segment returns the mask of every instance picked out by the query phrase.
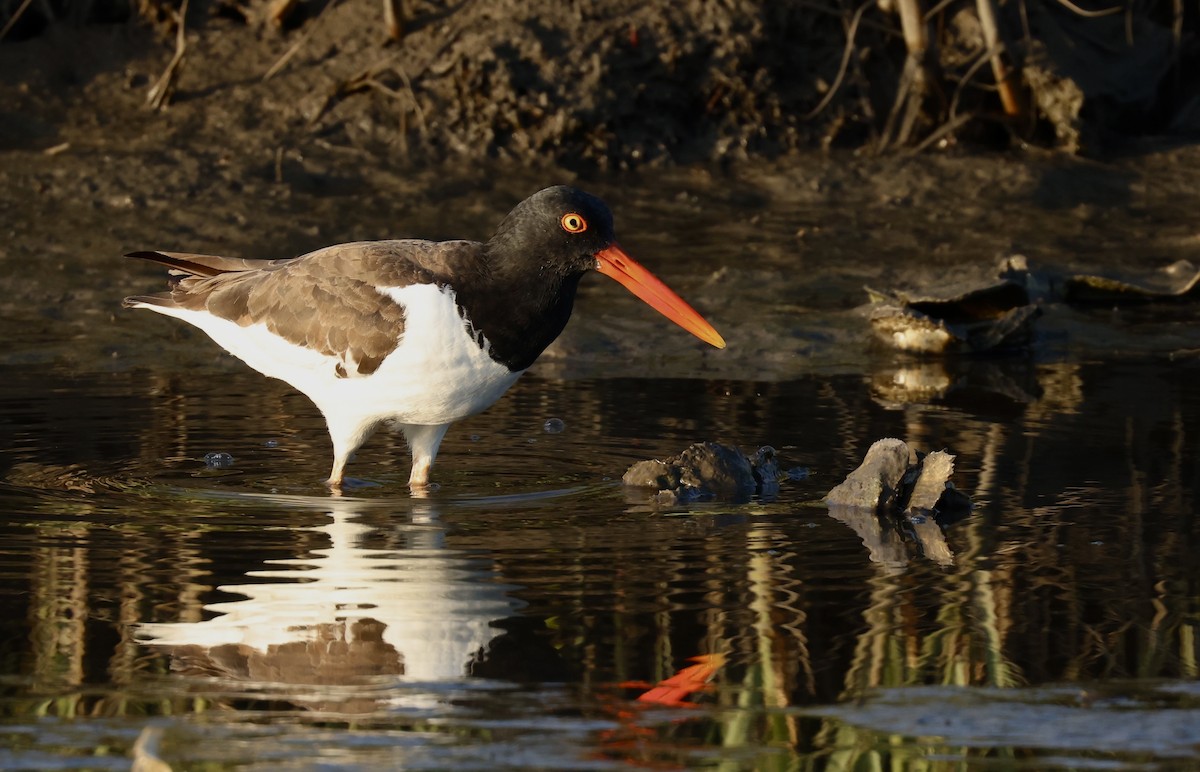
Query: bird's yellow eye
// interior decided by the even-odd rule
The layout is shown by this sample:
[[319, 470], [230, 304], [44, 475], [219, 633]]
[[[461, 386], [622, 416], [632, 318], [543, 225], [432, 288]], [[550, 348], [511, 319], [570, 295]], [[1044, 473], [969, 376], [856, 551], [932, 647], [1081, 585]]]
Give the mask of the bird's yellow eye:
[[572, 212], [563, 215], [560, 221], [562, 228], [569, 233], [581, 233], [587, 229], [587, 222], [580, 214]]

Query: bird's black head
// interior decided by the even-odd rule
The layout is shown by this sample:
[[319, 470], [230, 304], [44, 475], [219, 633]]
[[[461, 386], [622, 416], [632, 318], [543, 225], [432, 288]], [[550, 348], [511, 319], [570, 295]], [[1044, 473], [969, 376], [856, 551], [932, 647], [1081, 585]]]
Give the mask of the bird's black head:
[[596, 266], [596, 254], [611, 245], [614, 239], [612, 214], [606, 204], [598, 198], [582, 191], [565, 186], [554, 186], [539, 191], [518, 204], [505, 218], [488, 244], [488, 250], [494, 261], [506, 264], [493, 266], [494, 270], [522, 266], [525, 271], [541, 274], [551, 273], [563, 276], [576, 276]]
[[696, 311], [615, 243], [611, 211], [599, 198], [570, 187], [556, 186], [539, 191], [516, 206], [504, 219], [486, 246], [486, 267], [479, 276], [487, 282], [460, 282], [457, 289], [459, 301], [468, 310], [475, 329], [483, 331], [492, 345], [492, 357], [515, 370], [527, 368], [563, 329], [570, 315], [578, 284], [585, 272], [593, 269], [617, 281], [639, 298], [694, 335], [719, 348], [725, 345], [723, 338]]

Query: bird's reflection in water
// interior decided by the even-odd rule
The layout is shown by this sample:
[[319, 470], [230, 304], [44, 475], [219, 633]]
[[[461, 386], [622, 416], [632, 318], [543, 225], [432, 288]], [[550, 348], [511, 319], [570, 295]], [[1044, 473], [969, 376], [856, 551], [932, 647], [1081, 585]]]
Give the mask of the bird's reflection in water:
[[[359, 713], [379, 708], [381, 700], [394, 703], [399, 694], [386, 694], [388, 685], [456, 681], [474, 673], [487, 658], [489, 643], [505, 632], [492, 623], [512, 616], [520, 606], [486, 563], [444, 546], [445, 532], [430, 501], [414, 501], [414, 510], [401, 526], [387, 526], [387, 532], [358, 521], [363, 502], [346, 498], [328, 499], [330, 522], [310, 530], [327, 536], [329, 546], [307, 551], [303, 557], [265, 561], [266, 568], [246, 573], [246, 582], [219, 586], [220, 591], [245, 597], [204, 606], [217, 615], [207, 621], [143, 624], [138, 631], [144, 643], [170, 651], [174, 673], [253, 683], [310, 708]], [[409, 708], [437, 700], [436, 695], [406, 688], [402, 701]], [[367, 547], [368, 540], [382, 541], [384, 535], [403, 542], [387, 550]], [[294, 686], [317, 687], [295, 694]]]

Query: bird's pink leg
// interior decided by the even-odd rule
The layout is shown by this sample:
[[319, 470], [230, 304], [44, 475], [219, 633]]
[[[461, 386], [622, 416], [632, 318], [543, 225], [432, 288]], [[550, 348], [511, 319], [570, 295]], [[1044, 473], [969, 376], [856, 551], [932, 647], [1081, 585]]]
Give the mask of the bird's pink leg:
[[343, 484], [345, 460], [344, 458], [337, 458], [332, 469], [329, 477], [326, 481], [326, 485], [332, 489], [339, 490]]
[[421, 425], [405, 424], [402, 429], [412, 455], [412, 468], [409, 481], [409, 487], [415, 489], [426, 488], [429, 483], [429, 474], [442, 440], [450, 424], [436, 425]]
[[333, 489], [340, 489], [344, 482], [344, 471], [346, 465], [355, 452], [370, 436], [378, 424], [371, 421], [348, 423], [340, 421], [336, 423], [330, 418], [329, 412], [325, 412], [333, 447], [333, 466], [326, 484]]

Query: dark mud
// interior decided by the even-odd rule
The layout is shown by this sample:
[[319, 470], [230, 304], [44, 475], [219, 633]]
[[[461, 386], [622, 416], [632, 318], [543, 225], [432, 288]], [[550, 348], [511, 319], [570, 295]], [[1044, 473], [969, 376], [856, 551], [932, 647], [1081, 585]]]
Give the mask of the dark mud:
[[1094, 153], [1121, 147], [1132, 137], [1196, 138], [1200, 125], [1194, 71], [1200, 58], [1195, 8], [1148, 3], [1124, 14], [1071, 12], [1069, 3], [999, 8], [959, 1], [935, 6], [918, 43], [900, 21], [908, 7], [923, 12], [917, 0], [852, 6], [737, 0], [644, 3], [628, 0], [461, 2], [405, 2], [398, 27], [385, 27], [378, 4], [193, 0], [180, 11], [173, 2], [98, 0], [75, 7], [53, 2], [0, 6], [0, 29], [15, 22], [0, 44], [0, 143], [43, 149], [84, 134], [120, 135], [132, 149], [144, 137], [170, 145], [238, 146], [280, 156], [275, 167], [290, 167], [309, 144], [354, 149], [404, 164], [487, 159], [582, 169], [619, 169], [664, 162], [741, 161], [821, 148], [876, 149], [937, 146], [1008, 147], [1033, 144]]

